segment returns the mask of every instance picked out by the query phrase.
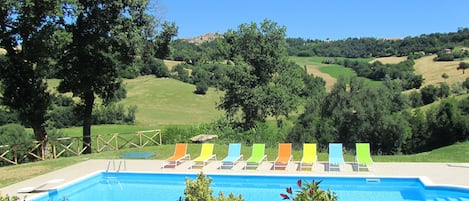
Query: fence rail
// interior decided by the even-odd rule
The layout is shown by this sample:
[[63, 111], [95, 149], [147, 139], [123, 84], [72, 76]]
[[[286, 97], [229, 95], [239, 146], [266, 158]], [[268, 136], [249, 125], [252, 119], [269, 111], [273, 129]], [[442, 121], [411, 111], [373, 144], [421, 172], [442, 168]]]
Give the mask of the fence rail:
[[[26, 162], [41, 160], [54, 159], [65, 156], [80, 156], [85, 150], [83, 147], [84, 142], [82, 137], [64, 137], [62, 138], [50, 139], [42, 141], [35, 141], [28, 143], [9, 145], [0, 145], [0, 166], [9, 165], [15, 165]], [[98, 135], [93, 138], [92, 149], [96, 152], [113, 151], [125, 148], [141, 148], [147, 146], [162, 145], [162, 137], [161, 130], [148, 130], [146, 131], [139, 131], [135, 133], [126, 133], [122, 134], [118, 133]]]

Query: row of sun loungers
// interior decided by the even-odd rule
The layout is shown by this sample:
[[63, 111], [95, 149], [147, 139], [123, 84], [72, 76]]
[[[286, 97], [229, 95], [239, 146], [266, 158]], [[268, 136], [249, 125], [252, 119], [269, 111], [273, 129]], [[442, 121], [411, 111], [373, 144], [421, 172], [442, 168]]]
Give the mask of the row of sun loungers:
[[[371, 159], [369, 143], [356, 143], [356, 156], [355, 160], [357, 172], [361, 169], [367, 169], [373, 164], [373, 160]], [[273, 162], [273, 170], [286, 169], [292, 160], [292, 147], [291, 143], [280, 143], [279, 146], [277, 158]], [[303, 146], [303, 155], [301, 160], [299, 163], [299, 171], [308, 168], [313, 169], [317, 162], [317, 146], [313, 143], [305, 143]], [[340, 171], [341, 167], [345, 162], [343, 156], [343, 149], [341, 143], [329, 143], [329, 153], [328, 170], [330, 171], [336, 169]], [[228, 155], [221, 162], [220, 168], [225, 169], [230, 169], [243, 160], [243, 156], [241, 153], [241, 144], [237, 143], [229, 144]], [[257, 168], [263, 161], [267, 160], [267, 156], [265, 153], [265, 144], [253, 144], [251, 157], [246, 160], [244, 164], [244, 169], [253, 168]], [[163, 163], [163, 167], [176, 167], [184, 160], [191, 160], [189, 154], [187, 154], [187, 143], [177, 143], [175, 149], [174, 155], [169, 158]], [[202, 144], [201, 153], [198, 157], [192, 160], [191, 168], [198, 167], [204, 167], [211, 160], [216, 160], [216, 155], [212, 153], [214, 145], [210, 143]]]

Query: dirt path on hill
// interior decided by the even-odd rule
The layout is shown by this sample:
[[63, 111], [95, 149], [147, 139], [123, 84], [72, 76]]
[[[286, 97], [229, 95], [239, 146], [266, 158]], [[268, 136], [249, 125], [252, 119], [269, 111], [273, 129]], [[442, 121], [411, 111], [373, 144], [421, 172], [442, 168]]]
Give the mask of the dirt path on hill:
[[315, 76], [317, 76], [323, 78], [326, 82], [326, 83], [325, 87], [328, 92], [332, 89], [332, 87], [337, 81], [337, 80], [328, 74], [324, 73], [323, 73], [320, 71], [318, 66], [312, 65], [306, 65], [307, 72], [308, 74], [312, 74]]

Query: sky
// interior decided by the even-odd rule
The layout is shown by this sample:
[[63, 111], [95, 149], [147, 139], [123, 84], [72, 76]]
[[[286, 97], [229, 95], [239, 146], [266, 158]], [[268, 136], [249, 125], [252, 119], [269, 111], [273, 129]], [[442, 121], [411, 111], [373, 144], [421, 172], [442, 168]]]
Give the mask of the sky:
[[223, 33], [230, 29], [237, 30], [239, 25], [252, 22], [259, 23], [266, 19], [274, 21], [280, 26], [285, 26], [287, 37], [299, 37], [307, 39], [318, 39], [323, 40], [330, 39], [335, 40], [339, 39], [368, 37], [381, 38], [403, 38], [409, 36], [418, 36], [422, 34], [456, 32], [460, 27], [469, 28], [469, 0], [338, 0], [204, 0], [152, 0], [154, 13], [163, 20], [174, 21], [179, 28], [178, 38], [182, 38], [199, 36], [209, 32], [216, 32]]

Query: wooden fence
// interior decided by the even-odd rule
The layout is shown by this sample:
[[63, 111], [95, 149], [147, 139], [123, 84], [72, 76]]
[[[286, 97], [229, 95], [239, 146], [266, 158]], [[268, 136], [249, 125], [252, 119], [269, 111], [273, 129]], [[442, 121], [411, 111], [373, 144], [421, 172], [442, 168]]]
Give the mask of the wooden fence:
[[[54, 159], [65, 156], [80, 156], [84, 151], [83, 144], [85, 143], [82, 137], [62, 137], [64, 138], [49, 139], [46, 141], [35, 141], [28, 143], [9, 145], [0, 145], [0, 166], [9, 165], [15, 165], [26, 162], [41, 160]], [[141, 148], [147, 146], [162, 145], [162, 135], [160, 130], [150, 130], [146, 131], [139, 131], [135, 133], [119, 134], [119, 133], [99, 135], [92, 138], [92, 148], [94, 152], [113, 151], [125, 148]]]

